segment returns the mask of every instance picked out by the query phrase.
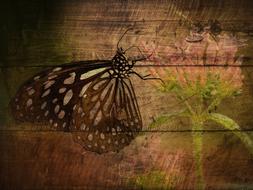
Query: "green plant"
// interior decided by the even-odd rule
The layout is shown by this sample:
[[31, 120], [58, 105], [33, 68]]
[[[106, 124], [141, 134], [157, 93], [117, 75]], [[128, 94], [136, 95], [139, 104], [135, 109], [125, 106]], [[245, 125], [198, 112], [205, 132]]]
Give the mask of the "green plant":
[[[208, 72], [206, 82], [201, 85], [199, 81], [194, 82], [188, 81], [187, 85], [181, 85], [179, 81], [173, 79], [165, 81], [165, 85], [159, 88], [163, 92], [171, 92], [175, 93], [179, 101], [183, 101], [182, 108], [183, 108], [181, 112], [168, 115], [163, 115], [158, 117], [151, 125], [151, 127], [156, 127], [165, 123], [169, 122], [171, 119], [181, 117], [188, 117], [191, 123], [192, 129], [192, 133], [194, 149], [193, 152], [195, 160], [195, 166], [197, 185], [196, 189], [204, 189], [204, 182], [202, 168], [202, 150], [203, 136], [201, 132], [204, 130], [205, 125], [208, 121], [212, 121], [219, 124], [226, 129], [232, 131], [246, 146], [253, 155], [253, 142], [247, 134], [240, 131], [241, 129], [237, 123], [232, 119], [222, 114], [216, 112], [215, 108], [218, 107], [222, 100], [229, 97], [236, 98], [242, 91], [238, 88], [234, 88], [228, 83], [222, 81], [219, 75]], [[186, 82], [187, 80], [187, 76], [185, 76]], [[172, 76], [171, 73], [167, 75]]]
[[[230, 98], [234, 99], [242, 93], [241, 88], [243, 78], [240, 67], [219, 67], [219, 65], [230, 65], [241, 64], [240, 60], [234, 61], [235, 56], [238, 49], [236, 42], [228, 36], [223, 37], [223, 39], [217, 42], [210, 40], [208, 34], [201, 43], [190, 44], [180, 43], [178, 44], [185, 47], [178, 47], [179, 50], [185, 49], [189, 52], [184, 55], [173, 58], [161, 59], [158, 55], [154, 54], [151, 60], [158, 64], [165, 63], [174, 63], [176, 67], [167, 69], [161, 68], [151, 69], [152, 74], [157, 77], [161, 77], [164, 81], [164, 84], [157, 87], [162, 93], [173, 93], [180, 103], [182, 109], [179, 113], [167, 114], [159, 116], [151, 125], [151, 127], [157, 127], [174, 119], [180, 117], [186, 117], [189, 119], [192, 130], [193, 144], [193, 152], [195, 163], [196, 189], [204, 189], [205, 185], [203, 177], [202, 165], [203, 137], [202, 132], [209, 121], [215, 122], [227, 130], [233, 132], [245, 145], [253, 155], [253, 142], [247, 133], [242, 132], [238, 124], [232, 119], [225, 115], [218, 113], [216, 109], [224, 99]], [[171, 55], [178, 55], [178, 51], [172, 48], [167, 48], [168, 54]], [[201, 66], [199, 67], [177, 67], [177, 65], [186, 65]], [[204, 65], [211, 63], [218, 66], [216, 67], [204, 67]]]
[[172, 178], [168, 179], [166, 176], [165, 172], [155, 170], [147, 173], [143, 174], [136, 175], [132, 177], [128, 180], [128, 184], [130, 187], [134, 187], [138, 189], [149, 190], [147, 189], [154, 190], [152, 189], [167, 190], [174, 189], [174, 187], [175, 181], [179, 181], [181, 179], [177, 176], [173, 176]]

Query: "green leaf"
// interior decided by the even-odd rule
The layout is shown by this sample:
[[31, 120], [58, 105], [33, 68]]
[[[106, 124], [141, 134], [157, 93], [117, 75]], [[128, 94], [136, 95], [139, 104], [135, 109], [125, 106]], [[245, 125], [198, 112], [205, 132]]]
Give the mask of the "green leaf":
[[161, 125], [166, 123], [172, 118], [168, 116], [160, 116], [158, 117], [150, 124], [149, 128], [152, 128], [150, 129], [155, 128], [161, 126]]
[[170, 113], [172, 114], [158, 116], [150, 125], [149, 127], [150, 129], [158, 127], [172, 120], [174, 116], [175, 117], [189, 117], [189, 114], [187, 110], [184, 110], [180, 112]]
[[240, 139], [245, 145], [253, 156], [253, 141], [248, 134], [242, 131], [237, 131], [240, 130], [241, 130], [240, 126], [232, 119], [224, 115], [217, 113], [210, 113], [212, 114], [208, 114], [208, 119], [214, 121], [219, 124], [223, 126], [225, 128], [232, 131], [236, 136], [240, 138]]
[[155, 189], [163, 189], [165, 190], [174, 189], [174, 185], [176, 181], [178, 183], [182, 181], [182, 180], [183, 179], [178, 176], [173, 176], [175, 177], [171, 179], [167, 179], [166, 173], [162, 171], [160, 171], [154, 170], [156, 171], [152, 171], [142, 174], [133, 176], [133, 177], [128, 180], [128, 183], [130, 187], [136, 187], [139, 189], [150, 189], [148, 190]]

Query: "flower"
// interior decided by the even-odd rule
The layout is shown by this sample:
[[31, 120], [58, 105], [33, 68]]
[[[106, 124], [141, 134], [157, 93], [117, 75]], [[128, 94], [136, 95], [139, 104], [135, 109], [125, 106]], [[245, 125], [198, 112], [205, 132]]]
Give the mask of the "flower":
[[156, 65], [160, 65], [162, 67], [150, 67], [150, 71], [153, 76], [162, 78], [165, 81], [176, 81], [183, 87], [189, 86], [198, 83], [204, 88], [211, 75], [219, 78], [219, 81], [222, 81], [224, 85], [232, 90], [236, 90], [240, 89], [242, 85], [243, 77], [240, 66], [242, 63], [242, 56], [237, 56], [236, 54], [240, 46], [240, 41], [226, 34], [220, 35], [218, 41], [211, 33], [204, 33], [202, 41], [194, 43], [187, 42], [185, 39], [177, 39], [173, 46], [161, 47], [156, 47], [154, 43], [148, 44], [142, 44], [143, 48], [152, 55], [148, 60]]

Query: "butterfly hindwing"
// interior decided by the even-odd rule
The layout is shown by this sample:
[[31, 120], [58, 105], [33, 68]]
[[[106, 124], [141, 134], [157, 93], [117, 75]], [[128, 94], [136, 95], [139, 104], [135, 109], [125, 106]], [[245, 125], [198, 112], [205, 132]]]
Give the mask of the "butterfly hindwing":
[[75, 106], [73, 114], [73, 123], [70, 130], [75, 131], [73, 134], [76, 141], [88, 150], [100, 153], [111, 151], [117, 151], [128, 145], [142, 128], [142, 122], [134, 91], [131, 82], [128, 78], [110, 78], [108, 74], [105, 74], [90, 83], [81, 101]]
[[84, 86], [95, 78], [108, 70], [107, 65], [109, 66], [110, 61], [102, 61], [93, 63], [85, 62], [75, 63], [58, 67], [44, 71], [35, 76], [30, 79], [19, 89], [11, 103], [12, 112], [16, 120], [27, 121], [35, 123], [40, 123], [49, 124], [59, 129], [68, 130], [74, 105], [78, 102], [84, 90]]

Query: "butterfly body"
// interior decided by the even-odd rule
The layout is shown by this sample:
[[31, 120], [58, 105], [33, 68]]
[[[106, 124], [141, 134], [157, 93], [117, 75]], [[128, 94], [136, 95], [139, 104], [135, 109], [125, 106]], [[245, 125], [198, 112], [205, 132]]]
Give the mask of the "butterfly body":
[[113, 76], [115, 77], [124, 78], [129, 77], [129, 73], [130, 74], [133, 67], [134, 66], [132, 62], [128, 61], [126, 57], [122, 51], [118, 50], [117, 54], [113, 57], [112, 62]]
[[130, 143], [138, 132], [142, 129], [142, 121], [136, 97], [130, 78], [135, 61], [128, 61], [122, 49], [118, 49], [117, 53], [111, 60], [99, 61], [82, 61], [68, 64], [44, 71], [34, 76], [22, 85], [11, 102], [11, 107], [14, 118], [19, 121], [46, 124], [58, 130], [68, 131], [72, 133], [74, 140], [80, 144], [87, 150], [99, 153], [103, 153], [111, 151], [119, 151]]

